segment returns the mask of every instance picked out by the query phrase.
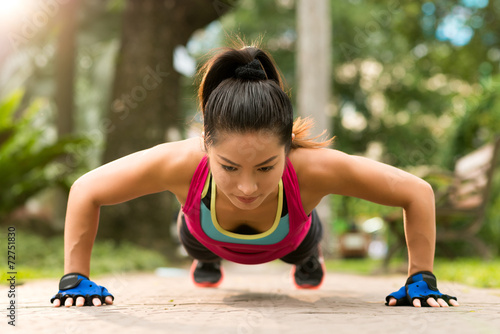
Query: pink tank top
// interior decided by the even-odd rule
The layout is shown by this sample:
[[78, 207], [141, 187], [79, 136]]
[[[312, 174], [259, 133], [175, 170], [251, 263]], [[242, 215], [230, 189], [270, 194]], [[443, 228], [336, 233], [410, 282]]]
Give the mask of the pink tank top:
[[210, 170], [207, 155], [201, 161], [194, 174], [190, 186], [186, 202], [182, 209], [184, 213], [187, 226], [192, 235], [202, 244], [214, 253], [224, 259], [234, 262], [244, 264], [258, 264], [268, 262], [282, 257], [296, 249], [303, 240], [309, 230], [311, 223], [311, 217], [305, 213], [302, 205], [297, 177], [293, 166], [288, 158], [282, 178], [288, 211], [289, 219], [289, 232], [282, 240], [276, 243], [266, 245], [244, 244], [214, 240], [207, 235], [202, 228], [200, 215], [201, 211], [201, 198], [204, 186]]

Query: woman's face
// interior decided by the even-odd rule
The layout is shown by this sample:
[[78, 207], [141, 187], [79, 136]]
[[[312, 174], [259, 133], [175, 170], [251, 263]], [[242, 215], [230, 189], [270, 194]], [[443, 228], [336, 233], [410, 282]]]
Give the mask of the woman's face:
[[267, 132], [262, 131], [241, 134], [237, 133], [218, 133], [217, 145], [212, 145], [208, 150], [211, 171], [219, 192], [225, 195], [233, 205], [242, 210], [251, 210], [260, 206], [266, 199], [277, 195], [279, 181], [282, 177], [285, 165], [285, 146], [280, 144], [278, 137]]

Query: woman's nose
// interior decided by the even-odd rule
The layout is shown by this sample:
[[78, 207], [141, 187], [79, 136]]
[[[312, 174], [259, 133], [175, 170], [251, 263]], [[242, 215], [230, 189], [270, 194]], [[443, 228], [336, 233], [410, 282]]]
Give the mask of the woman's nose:
[[254, 194], [257, 190], [257, 184], [253, 178], [247, 177], [243, 178], [242, 178], [238, 184], [238, 189], [242, 194], [246, 196], [250, 196]]

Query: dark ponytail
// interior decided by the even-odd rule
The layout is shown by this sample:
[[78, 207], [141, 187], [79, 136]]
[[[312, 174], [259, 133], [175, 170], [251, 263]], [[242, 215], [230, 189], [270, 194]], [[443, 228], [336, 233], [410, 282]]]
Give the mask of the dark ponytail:
[[270, 55], [256, 47], [251, 46], [239, 49], [229, 48], [223, 49], [204, 65], [201, 69], [202, 78], [199, 90], [200, 107], [203, 113], [205, 138], [205, 145], [208, 147], [217, 143], [218, 135], [222, 133], [243, 133], [255, 131], [268, 131], [277, 136], [288, 152], [291, 145], [291, 138], [293, 122], [293, 109], [290, 99], [284, 91], [281, 77]]
[[201, 82], [198, 93], [201, 110], [204, 111], [208, 99], [215, 88], [222, 82], [227, 79], [236, 79], [238, 69], [256, 60], [258, 60], [266, 76], [267, 80], [273, 80], [279, 87], [283, 89], [283, 82], [271, 56], [264, 51], [254, 46], [246, 46], [239, 49], [229, 48], [223, 48], [218, 50], [219, 52], [203, 65], [199, 72], [202, 76]]
[[296, 135], [297, 142], [292, 145], [293, 111], [290, 99], [284, 90], [283, 82], [271, 56], [260, 48], [252, 46], [247, 46], [239, 49], [231, 48], [223, 48], [200, 68], [201, 81], [198, 92], [200, 108], [203, 113], [205, 140], [205, 147], [216, 145], [219, 133], [240, 133], [265, 131], [277, 136], [287, 152], [292, 148], [305, 147], [324, 147], [326, 143], [316, 143], [304, 137], [311, 124], [308, 120], [298, 120], [300, 133]]

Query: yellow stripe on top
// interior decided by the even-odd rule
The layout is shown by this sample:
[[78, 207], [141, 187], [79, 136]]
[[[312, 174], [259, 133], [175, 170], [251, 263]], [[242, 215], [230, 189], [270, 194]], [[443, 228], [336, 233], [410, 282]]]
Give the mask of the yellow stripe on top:
[[211, 171], [209, 171], [207, 176], [206, 180], [202, 193], [201, 197], [202, 199], [207, 195], [210, 183], [209, 181], [211, 180]]
[[[251, 240], [258, 239], [265, 237], [273, 233], [279, 225], [282, 212], [283, 202], [283, 183], [281, 178], [279, 182], [278, 201], [278, 206], [276, 216], [273, 224], [271, 228], [264, 232], [250, 235], [240, 234], [228, 231], [221, 227], [217, 220], [215, 207], [216, 197], [216, 185], [214, 180], [212, 176], [211, 202], [210, 207], [212, 222], [215, 228], [221, 233], [231, 238]], [[202, 199], [208, 191], [208, 183], [207, 181], [203, 190]]]

